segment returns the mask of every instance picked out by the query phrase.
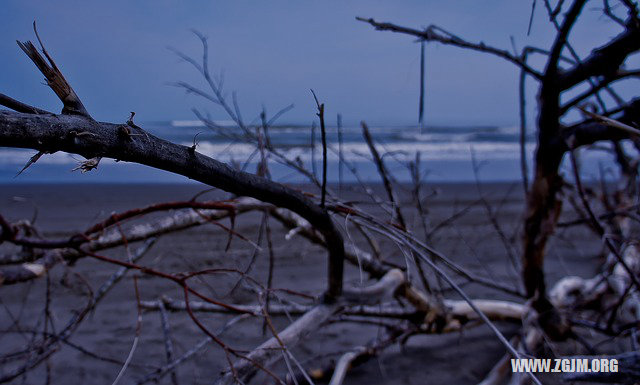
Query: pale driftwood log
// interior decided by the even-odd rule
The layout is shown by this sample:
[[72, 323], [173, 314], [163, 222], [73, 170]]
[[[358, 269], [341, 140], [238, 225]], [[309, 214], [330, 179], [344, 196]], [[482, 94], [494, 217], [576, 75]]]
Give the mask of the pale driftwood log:
[[331, 381], [338, 382], [343, 381], [346, 377], [347, 372], [354, 367], [362, 364], [373, 358], [377, 357], [381, 352], [395, 343], [408, 337], [416, 331], [413, 329], [402, 329], [394, 328], [370, 341], [365, 345], [354, 348], [350, 351], [342, 355], [338, 362], [332, 362], [322, 367], [318, 367], [308, 370], [307, 377], [300, 375], [297, 376], [298, 381], [291, 377], [287, 377], [286, 384], [305, 383], [306, 378], [310, 378], [320, 383]]
[[59, 248], [54, 250], [50, 250], [44, 253], [43, 257], [33, 262], [28, 262], [17, 265], [0, 268], [0, 286], [14, 284], [30, 280], [41, 277], [53, 266], [62, 260], [63, 260], [63, 252]]
[[348, 370], [349, 370], [354, 359], [358, 357], [358, 351], [354, 351], [343, 354], [340, 358], [337, 363], [330, 381], [328, 385], [342, 385], [345, 378]]
[[[611, 270], [611, 275], [605, 272], [588, 279], [575, 276], [565, 277], [558, 281], [549, 292], [549, 297], [555, 307], [562, 311], [574, 311], [581, 304], [593, 302], [609, 293], [614, 293], [613, 303], [619, 301], [621, 296], [625, 295], [628, 288], [631, 284], [631, 280], [625, 268], [618, 261]], [[568, 381], [584, 381], [614, 383], [626, 383], [623, 381], [630, 378], [632, 382], [640, 378], [638, 367], [640, 356], [638, 352], [630, 352], [606, 358], [614, 358], [621, 357], [620, 373], [574, 373], [565, 375], [564, 379]], [[524, 307], [522, 317], [525, 337], [521, 344], [521, 349], [525, 346], [527, 352], [537, 352], [544, 342], [544, 335], [537, 325], [537, 315], [533, 308]], [[636, 243], [628, 243], [623, 249], [622, 255], [629, 267], [636, 273], [640, 270], [640, 254]], [[636, 322], [640, 319], [640, 303], [636, 292], [631, 292], [628, 296], [622, 307], [626, 312], [627, 317]], [[507, 353], [497, 364], [481, 384], [485, 385], [497, 383], [498, 375], [506, 357], [513, 358]], [[512, 374], [510, 384], [518, 384], [527, 383], [528, 379], [521, 374]], [[590, 356], [562, 357], [565, 358], [595, 358]], [[603, 307], [608, 307], [612, 300], [603, 303]]]
[[[125, 235], [128, 242], [134, 242], [142, 240], [152, 236], [159, 236], [168, 233], [178, 231], [205, 224], [229, 217], [232, 213], [227, 210], [197, 210], [189, 209], [187, 210], [181, 210], [162, 218], [149, 222], [135, 225], [126, 231]], [[242, 214], [251, 211], [255, 211], [267, 209], [274, 206], [250, 197], [240, 197], [228, 203], [234, 206], [234, 214]], [[88, 250], [95, 251], [122, 245], [123, 240], [123, 235], [118, 231], [109, 231], [87, 245]]]
[[[472, 302], [492, 320], [520, 322], [527, 309], [525, 305], [507, 301], [477, 299]], [[347, 305], [340, 314], [392, 318], [409, 318], [417, 313], [413, 310], [408, 310], [393, 304], [384, 304], [380, 305]], [[450, 317], [468, 320], [478, 320], [477, 314], [466, 301], [456, 300], [445, 300], [446, 311]], [[314, 305], [284, 304], [270, 304], [269, 315], [303, 314], [311, 310]], [[229, 313], [229, 310], [221, 306], [201, 301], [189, 301], [190, 309], [195, 312]], [[186, 305], [183, 300], [176, 300], [163, 296], [160, 300], [169, 311], [186, 311]], [[233, 304], [232, 307], [260, 316], [263, 308], [259, 305], [249, 305]], [[150, 310], [159, 310], [158, 301], [141, 301], [141, 307]]]
[[[259, 346], [246, 356], [249, 360], [241, 359], [233, 365], [233, 370], [229, 369], [216, 381], [216, 385], [231, 384], [239, 380], [243, 382], [247, 381], [253, 377], [259, 369], [255, 365], [269, 366], [282, 357], [281, 353], [283, 349], [292, 347], [307, 335], [318, 329], [321, 325], [335, 315], [342, 312], [345, 306], [343, 300], [335, 303], [317, 305], [282, 331]], [[404, 282], [404, 276], [399, 270], [393, 269], [379, 281], [368, 288], [359, 289], [363, 296], [374, 296], [376, 301], [380, 301], [393, 292]], [[368, 302], [371, 298], [362, 298], [363, 302]]]
[[560, 309], [573, 309], [577, 304], [590, 302], [595, 300], [605, 294], [609, 286], [600, 273], [592, 278], [587, 279], [575, 276], [570, 276], [564, 277], [557, 282], [549, 292], [549, 296], [552, 303]]
[[331, 303], [329, 304], [321, 304], [316, 306], [278, 334], [278, 338], [273, 337], [263, 343], [246, 356], [253, 362], [242, 360], [235, 362], [233, 371], [228, 370], [219, 378], [215, 381], [215, 385], [232, 384], [236, 383], [236, 379], [233, 372], [235, 372], [239, 380], [243, 382], [249, 381], [256, 373], [259, 369], [253, 364], [256, 363], [266, 366], [282, 358], [282, 348], [280, 344], [280, 340], [288, 348], [293, 347], [309, 334], [315, 332], [320, 326], [334, 315], [340, 312], [342, 306], [337, 303]]
[[[475, 306], [478, 309], [489, 318], [493, 320], [522, 320], [526, 310], [526, 306], [518, 303], [508, 301], [475, 299], [472, 301]], [[468, 319], [479, 319], [478, 314], [476, 310], [472, 308], [470, 304], [466, 301], [461, 301], [445, 300], [444, 303], [450, 313], [459, 317], [465, 317]]]
[[[572, 310], [578, 305], [595, 301], [608, 293], [614, 293], [614, 302], [618, 301], [621, 296], [628, 295], [621, 308], [625, 314], [633, 320], [640, 320], [640, 298], [637, 292], [633, 290], [627, 294], [628, 288], [632, 285], [632, 281], [627, 271], [620, 262], [615, 262], [610, 271], [606, 271], [588, 279], [575, 276], [570, 276], [560, 279], [549, 292], [552, 303], [559, 309]], [[636, 243], [628, 242], [622, 249], [622, 257], [627, 265], [637, 276], [640, 272], [640, 252]], [[617, 261], [610, 253], [608, 260]]]
[[404, 273], [398, 269], [391, 269], [377, 282], [370, 286], [359, 288], [351, 288], [344, 291], [341, 299], [347, 303], [368, 304], [377, 303], [382, 299], [391, 297], [393, 295], [397, 288], [406, 283], [406, 281]]
[[[117, 230], [111, 230], [102, 235], [95, 240], [91, 241], [85, 246], [87, 250], [96, 251], [107, 249], [123, 245], [125, 241], [131, 243], [140, 241], [172, 232], [178, 231], [228, 217], [231, 213], [225, 210], [189, 210], [183, 210], [151, 222], [133, 226], [123, 234]], [[18, 265], [0, 268], [0, 286], [14, 284], [37, 278], [43, 276], [45, 272], [60, 262], [77, 259], [84, 256], [73, 248], [46, 250], [43, 255], [35, 261], [23, 263]], [[273, 207], [272, 205], [247, 197], [234, 200], [235, 215], [254, 210], [260, 210]], [[12, 263], [17, 263], [28, 256], [6, 256], [5, 261]]]
[[[366, 219], [373, 223], [363, 222], [359, 222], [376, 232], [378, 232], [387, 237], [401, 243], [414, 252], [453, 287], [464, 299], [482, 321], [487, 324], [497, 337], [513, 355], [519, 357], [519, 353], [514, 349], [502, 334], [491, 321], [473, 302], [455, 282], [428, 258], [423, 254], [423, 250], [418, 249], [416, 244], [421, 246], [431, 254], [448, 263], [451, 264], [452, 262], [432, 248], [414, 238], [406, 239], [407, 234], [383, 223], [367, 216]], [[534, 383], [539, 383], [538, 379], [529, 372], [529, 376]], [[297, 224], [294, 217], [294, 227], [304, 227]], [[426, 319], [428, 322], [429, 314], [434, 310], [429, 310]], [[427, 308], [429, 308], [430, 302], [426, 300]], [[437, 312], [438, 315], [442, 314], [446, 315], [445, 313]], [[489, 285], [495, 288], [495, 283]], [[309, 239], [314, 239], [310, 234]], [[362, 267], [362, 262], [357, 265]], [[373, 263], [371, 267], [377, 267]], [[378, 227], [371, 226], [373, 224], [377, 225]]]
[[[508, 320], [520, 322], [526, 309], [524, 305], [505, 301], [487, 300], [474, 300], [474, 305], [479, 309], [488, 317], [493, 320]], [[460, 331], [463, 325], [457, 319], [479, 320], [479, 316], [466, 301], [459, 301], [445, 300], [444, 304], [447, 309], [449, 317], [447, 324], [442, 327], [441, 333]], [[363, 354], [368, 354], [369, 347], [360, 347], [341, 356], [336, 365], [329, 385], [339, 385], [343, 383], [347, 372], [351, 367], [353, 362]], [[509, 370], [510, 354], [506, 354], [492, 370], [486, 379], [481, 384], [486, 385], [499, 384], [506, 376]], [[430, 329], [423, 329], [428, 333]], [[347, 307], [345, 314], [350, 310]], [[515, 344], [518, 341], [511, 341]]]
[[[405, 309], [393, 304], [384, 304], [382, 305], [352, 305], [345, 307], [341, 314], [350, 315], [382, 317], [387, 318], [399, 318], [404, 319], [415, 315], [415, 311]], [[293, 303], [287, 304], [273, 303], [269, 305], [269, 316], [301, 315], [311, 310], [315, 305], [302, 305]], [[229, 313], [229, 310], [217, 305], [200, 301], [189, 301], [190, 309], [195, 312], [224, 313]], [[186, 303], [182, 300], [176, 300], [164, 296], [160, 300], [168, 311], [186, 311]], [[256, 316], [262, 316], [263, 307], [259, 305], [239, 305], [231, 305]], [[161, 310], [157, 301], [141, 301], [142, 308], [149, 310]]]

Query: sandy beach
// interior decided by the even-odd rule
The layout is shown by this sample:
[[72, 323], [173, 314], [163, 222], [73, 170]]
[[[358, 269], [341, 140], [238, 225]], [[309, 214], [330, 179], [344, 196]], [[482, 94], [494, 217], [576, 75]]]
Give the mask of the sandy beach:
[[[154, 301], [164, 296], [182, 300], [182, 289], [173, 282], [130, 272], [99, 304], [78, 329], [51, 359], [27, 375], [25, 383], [42, 383], [48, 370], [53, 384], [112, 384], [134, 344], [137, 315], [133, 276], [137, 276], [141, 300]], [[0, 185], [0, 207], [7, 220], [32, 219], [45, 237], [62, 238], [83, 230], [112, 213], [159, 202], [187, 200], [206, 188], [197, 184], [147, 185], [100, 185]], [[402, 348], [393, 346], [374, 359], [349, 371], [346, 384], [405, 384], [440, 383], [473, 384], [481, 380], [504, 353], [504, 349], [485, 325], [446, 335], [421, 335], [410, 338]], [[475, 184], [427, 185], [425, 191], [435, 192], [423, 202], [429, 213], [430, 225], [434, 226], [457, 214], [456, 218], [434, 236], [431, 245], [468, 270], [498, 282], [516, 287], [518, 278], [503, 244], [479, 198], [480, 194]], [[139, 264], [172, 273], [214, 268], [246, 269], [254, 253], [252, 244], [235, 236], [227, 252], [228, 234], [217, 226], [205, 225], [161, 237]], [[325, 289], [326, 251], [297, 236], [285, 239], [287, 230], [274, 220], [270, 220], [274, 250], [274, 287], [290, 289], [317, 296]], [[46, 279], [42, 278], [25, 284], [6, 286], [0, 292], [0, 305], [12, 316], [0, 319], [0, 345], [4, 354], [22, 349], [43, 327], [43, 309], [47, 296]], [[84, 257], [73, 266], [56, 266], [50, 273], [51, 314], [55, 322], [47, 328], [52, 331], [63, 326], [86, 301], [88, 290], [96, 290], [118, 267]], [[381, 333], [380, 326], [333, 322], [291, 350], [299, 363], [308, 370], [322, 367], [348, 349], [367, 343]], [[598, 268], [600, 243], [581, 228], [572, 230], [560, 229], [550, 245], [545, 267], [549, 284], [566, 275], [593, 276]], [[143, 311], [141, 333], [131, 361], [119, 383], [138, 383], [167, 361], [160, 317], [158, 311]], [[520, 184], [482, 184], [482, 195], [490, 205], [501, 228], [507, 237], [519, 234], [524, 201]], [[212, 382], [228, 363], [224, 351], [213, 343], [209, 344], [177, 368], [179, 383], [203, 384]], [[238, 278], [228, 274], [215, 274], [194, 283], [203, 292], [226, 303], [241, 304], [258, 303], [257, 295], [245, 284], [230, 293]], [[268, 329], [263, 335], [262, 320], [247, 318], [236, 323], [219, 335], [232, 348], [250, 350], [271, 335]], [[185, 312], [170, 312], [169, 316], [175, 357], [182, 355], [205, 337]], [[262, 217], [260, 213], [238, 215], [234, 228], [236, 232], [255, 242]], [[471, 297], [521, 300], [478, 285], [457, 280]], [[198, 318], [209, 330], [218, 331], [233, 315], [214, 313], [197, 313]], [[268, 253], [263, 250], [249, 274], [262, 284], [267, 281]], [[379, 237], [381, 253], [395, 263], [404, 265], [405, 260], [394, 243]], [[356, 286], [367, 283], [367, 276], [349, 264], [346, 270], [346, 284]], [[354, 201], [368, 199], [354, 186], [349, 186], [342, 195]], [[511, 337], [521, 325], [497, 323], [507, 337]], [[126, 259], [127, 253], [122, 247], [104, 253], [117, 259]], [[274, 316], [275, 327], [281, 329], [290, 322], [286, 316]], [[212, 199], [228, 198], [223, 192], [209, 192], [204, 197]], [[347, 236], [347, 248], [352, 240], [366, 250], [360, 236]], [[401, 196], [403, 205], [413, 205], [409, 193]], [[380, 216], [380, 209], [370, 204], [361, 206]], [[452, 290], [445, 290], [446, 298], [460, 299]], [[165, 375], [159, 383], [172, 384], [171, 376]], [[15, 250], [2, 244], [0, 254]], [[286, 297], [308, 304], [308, 299]], [[551, 377], [544, 383], [554, 383], [560, 379]], [[148, 220], [167, 214], [156, 214], [144, 218]], [[18, 360], [6, 367], [17, 367], [22, 361]], [[284, 373], [283, 367], [275, 367], [275, 372]], [[139, 244], [129, 246], [134, 252]]]

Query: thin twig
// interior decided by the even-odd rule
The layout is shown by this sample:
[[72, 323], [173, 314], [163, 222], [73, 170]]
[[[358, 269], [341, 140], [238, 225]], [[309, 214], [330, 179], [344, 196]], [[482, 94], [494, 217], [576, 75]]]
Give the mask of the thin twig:
[[327, 148], [326, 131], [324, 117], [324, 111], [325, 105], [320, 103], [319, 102], [315, 93], [313, 90], [311, 90], [318, 110], [317, 115], [320, 122], [321, 136], [323, 155], [322, 177], [321, 198], [321, 202], [320, 206], [325, 208], [327, 181]]

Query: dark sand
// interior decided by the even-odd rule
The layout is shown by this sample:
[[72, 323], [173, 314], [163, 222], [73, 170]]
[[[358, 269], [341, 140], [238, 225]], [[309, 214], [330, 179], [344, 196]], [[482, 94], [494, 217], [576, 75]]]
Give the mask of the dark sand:
[[[45, 236], [57, 238], [75, 233], [111, 213], [162, 201], [189, 199], [204, 188], [198, 185], [1, 185], [0, 190], [0, 212], [10, 221], [37, 216], [36, 223]], [[403, 349], [393, 346], [379, 357], [349, 372], [345, 384], [418, 384], [429, 383], [472, 384], [481, 380], [505, 351], [486, 326], [482, 326], [454, 334], [412, 337]], [[224, 251], [228, 236], [216, 226], [209, 225], [162, 237], [141, 263], [164, 271], [175, 272], [222, 267], [245, 268], [253, 250], [246, 242], [235, 238], [230, 251]], [[436, 236], [433, 246], [471, 271], [507, 284], [516, 280], [503, 245], [480, 203]], [[124, 361], [133, 343], [136, 321], [136, 309], [133, 282], [131, 272], [100, 304], [69, 341], [103, 357]], [[275, 255], [275, 287], [296, 289], [317, 296], [325, 287], [326, 253], [297, 236], [286, 242], [283, 228], [272, 220]], [[25, 346], [31, 338], [30, 330], [41, 330], [46, 285], [44, 278], [31, 283], [4, 287], [0, 291], [0, 331], [0, 354], [4, 355]], [[117, 268], [85, 257], [72, 268], [57, 266], [51, 273], [53, 316], [59, 329], [87, 299], [80, 294], [86, 282], [95, 290]], [[562, 231], [551, 241], [546, 268], [549, 285], [564, 275], [592, 276], [597, 271], [600, 243], [583, 230]], [[371, 340], [380, 332], [377, 327], [340, 323], [327, 326], [292, 350], [306, 368], [320, 367], [341, 352]], [[122, 366], [91, 357], [62, 344], [60, 350], [49, 360], [52, 384], [111, 384]], [[141, 339], [121, 384], [134, 383], [166, 360], [159, 313], [144, 312]], [[523, 201], [519, 185], [493, 184], [483, 186], [483, 191], [498, 213], [500, 224], [508, 236], [513, 234], [521, 220]], [[180, 384], [210, 383], [227, 364], [223, 351], [213, 343], [177, 369]], [[439, 194], [426, 202], [432, 223], [437, 223], [478, 199], [476, 185], [440, 185]], [[249, 319], [237, 324], [222, 336], [232, 348], [251, 349], [263, 341], [261, 320]], [[203, 338], [203, 334], [184, 313], [169, 313], [177, 357]], [[154, 300], [163, 294], [181, 300], [180, 288], [171, 282], [142, 276], [139, 283], [142, 300]], [[206, 294], [222, 296], [228, 292], [235, 279], [220, 274], [195, 285]], [[261, 217], [258, 213], [238, 217], [235, 230], [255, 240]], [[469, 283], [463, 288], [473, 298], [510, 298], [503, 294]], [[220, 328], [231, 316], [199, 312], [198, 317], [211, 331]], [[256, 303], [255, 293], [241, 287], [232, 297], [220, 297], [223, 301], [237, 303]], [[267, 250], [259, 257], [251, 274], [263, 283], [267, 278]], [[14, 383], [45, 384], [45, 364], [27, 375], [25, 382], [19, 379]], [[396, 262], [403, 263], [400, 251], [391, 241], [380, 239], [382, 250]], [[348, 266], [347, 283], [358, 284], [360, 275], [356, 268]], [[518, 329], [517, 325], [498, 324], [506, 335], [511, 336]], [[123, 248], [104, 253], [124, 259]], [[280, 316], [275, 322], [280, 329], [289, 321]], [[21, 333], [17, 333], [12, 317], [19, 322]], [[11, 251], [7, 245], [0, 245], [0, 253]], [[447, 298], [458, 299], [456, 293], [448, 292]], [[167, 375], [160, 383], [172, 383]], [[557, 382], [557, 377], [544, 382]], [[405, 197], [405, 204], [413, 204]]]

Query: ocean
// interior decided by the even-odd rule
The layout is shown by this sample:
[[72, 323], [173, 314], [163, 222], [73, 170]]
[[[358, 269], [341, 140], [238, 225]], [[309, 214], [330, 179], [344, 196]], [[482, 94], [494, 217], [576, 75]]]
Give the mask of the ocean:
[[[514, 126], [437, 126], [421, 128], [414, 126], [371, 126], [370, 131], [392, 177], [401, 183], [412, 180], [407, 163], [416, 159], [416, 154], [420, 153], [420, 168], [423, 180], [429, 182], [472, 182], [478, 179], [485, 182], [517, 181], [521, 179], [519, 135], [519, 128]], [[85, 173], [72, 171], [83, 158], [77, 155], [58, 153], [45, 156], [18, 176], [18, 173], [36, 151], [0, 147], [0, 183], [194, 183], [187, 178], [144, 166], [104, 159], [96, 170]], [[231, 139], [226, 135], [214, 132], [198, 121], [177, 120], [162, 122], [147, 122], [140, 125], [151, 133], [172, 142], [190, 146], [197, 141], [197, 151], [250, 172], [255, 172], [259, 158], [254, 145]], [[315, 136], [312, 140], [310, 125], [283, 125], [269, 128], [270, 142], [283, 154], [292, 159], [298, 159], [310, 170], [315, 169], [320, 180], [322, 165], [322, 149], [319, 129], [315, 128]], [[379, 182], [378, 174], [359, 126], [342, 127], [342, 155], [345, 162], [342, 169], [342, 182]], [[598, 179], [602, 173], [609, 177], [616, 175], [612, 158], [607, 151], [590, 151], [588, 156], [581, 157], [583, 175]], [[327, 127], [328, 155], [328, 181], [335, 184], [340, 180], [338, 131], [336, 127]], [[275, 157], [269, 156], [269, 168], [272, 179], [286, 183], [298, 183], [309, 181], [281, 163]], [[530, 170], [535, 143], [533, 134], [526, 138], [526, 154]], [[241, 131], [227, 122], [220, 122], [224, 132], [236, 136]]]

